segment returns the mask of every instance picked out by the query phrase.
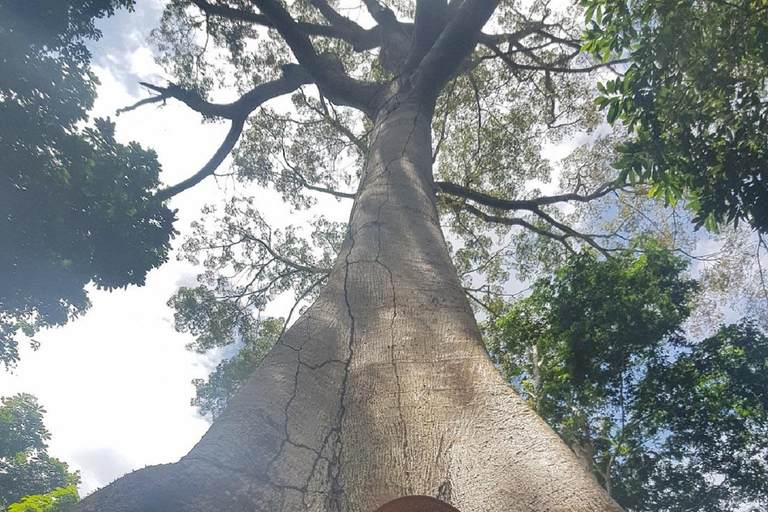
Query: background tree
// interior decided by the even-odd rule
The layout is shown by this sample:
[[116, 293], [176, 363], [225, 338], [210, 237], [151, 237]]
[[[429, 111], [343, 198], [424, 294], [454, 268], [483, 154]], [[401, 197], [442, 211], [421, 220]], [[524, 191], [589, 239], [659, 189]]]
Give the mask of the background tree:
[[[0, 410], [0, 505], [4, 510], [10, 505], [19, 501], [25, 496], [46, 494], [59, 488], [73, 487], [79, 483], [79, 475], [75, 472], [70, 472], [66, 463], [48, 455], [46, 441], [51, 438], [43, 423], [44, 410], [33, 395], [20, 394], [2, 399]], [[68, 496], [72, 493], [72, 489], [60, 492]]]
[[66, 487], [59, 488], [42, 495], [25, 496], [19, 503], [12, 504], [8, 507], [7, 512], [64, 512], [72, 508], [79, 498], [76, 486], [73, 484]]
[[748, 321], [721, 327], [713, 336], [696, 343], [686, 338], [681, 327], [689, 315], [695, 283], [684, 276], [685, 263], [654, 247], [638, 257], [633, 251], [608, 261], [597, 261], [587, 254], [580, 255], [550, 278], [537, 281], [530, 296], [515, 302], [506, 314], [488, 326], [490, 351], [508, 380], [569, 445], [598, 480], [629, 511], [730, 511], [767, 505], [768, 459], [765, 452], [768, 430], [766, 373], [768, 337]]
[[61, 325], [90, 306], [84, 287], [90, 283], [109, 290], [133, 284], [143, 284], [147, 271], [166, 261], [174, 214], [151, 196], [158, 185], [160, 168], [154, 153], [133, 144], [116, 143], [113, 124], [108, 120], [97, 120], [90, 127], [79, 129], [93, 103], [98, 80], [89, 68], [90, 54], [85, 43], [101, 37], [94, 20], [113, 14], [116, 8], [132, 8], [133, 0], [69, 0], [60, 2], [1, 0], [0, 5], [0, 44], [3, 50], [0, 60], [0, 209], [0, 239], [4, 240], [0, 257], [0, 359], [8, 368], [18, 360], [17, 333], [31, 336], [41, 327]]
[[718, 223], [746, 221], [764, 233], [768, 228], [768, 185], [764, 171], [768, 165], [768, 53], [768, 10], [764, 1], [721, 2], [717, 1], [671, 3], [653, 0], [629, 4], [608, 0], [584, 0], [588, 24], [585, 49], [606, 60], [613, 54], [626, 56], [629, 64], [624, 75], [602, 85], [598, 104], [608, 109], [608, 122], [620, 119], [634, 136], [619, 147], [621, 157], [616, 164], [622, 171], [622, 178], [633, 182], [639, 179], [654, 184], [650, 195], [665, 198], [668, 203], [685, 196], [698, 226], [705, 224], [713, 230]]
[[[278, 340], [283, 331], [284, 319], [280, 318], [266, 318], [261, 321], [253, 332], [239, 332], [242, 345], [233, 356], [220, 362], [207, 379], [196, 379], [192, 381], [196, 389], [196, 397], [191, 400], [191, 405], [197, 407], [200, 414], [214, 419], [219, 416], [236, 393], [255, 370], [266, 354]], [[184, 293], [184, 288], [175, 298]], [[177, 319], [177, 327], [181, 323]]]

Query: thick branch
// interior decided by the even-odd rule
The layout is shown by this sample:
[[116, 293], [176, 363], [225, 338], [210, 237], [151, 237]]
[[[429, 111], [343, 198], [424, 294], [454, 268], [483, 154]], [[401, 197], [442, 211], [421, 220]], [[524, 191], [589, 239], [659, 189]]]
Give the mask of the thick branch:
[[442, 88], [454, 75], [474, 49], [483, 27], [495, 10], [500, 0], [465, 0], [452, 20], [420, 63], [414, 75], [414, 85], [429, 95], [436, 96]]
[[312, 5], [317, 9], [330, 24], [334, 28], [339, 32], [338, 38], [342, 39], [352, 44], [355, 50], [360, 51], [370, 49], [378, 45], [379, 41], [379, 31], [367, 30], [348, 18], [340, 14], [325, 0], [310, 0]]
[[162, 201], [174, 196], [196, 185], [208, 176], [212, 175], [232, 150], [237, 142], [242, 132], [246, 118], [256, 108], [268, 100], [292, 91], [304, 84], [309, 82], [309, 78], [298, 66], [290, 65], [283, 68], [283, 77], [277, 80], [259, 85], [231, 104], [216, 104], [208, 102], [195, 92], [189, 91], [174, 85], [166, 88], [145, 84], [152, 89], [160, 92], [159, 98], [176, 98], [183, 102], [193, 109], [207, 116], [228, 118], [232, 120], [231, 128], [221, 145], [210, 160], [195, 174], [182, 182], [159, 191], [155, 195], [155, 199]]
[[390, 17], [394, 19], [394, 13], [387, 7], [377, 0], [362, 0], [363, 3], [371, 16], [379, 25], [384, 26], [388, 24]]
[[[331, 25], [325, 25], [303, 22], [295, 22], [299, 29], [309, 36], [315, 36], [326, 37], [344, 40], [352, 44], [356, 51], [363, 51], [375, 48], [380, 44], [380, 34], [377, 28], [367, 30], [360, 27], [349, 19], [345, 18], [351, 25], [342, 26], [330, 20]], [[223, 5], [215, 5], [203, 0], [189, 0], [206, 14], [258, 25], [270, 28], [276, 28], [269, 17], [263, 14], [237, 9]], [[352, 24], [358, 29], [352, 29]]]
[[511, 44], [514, 41], [519, 41], [537, 32], [546, 26], [543, 21], [532, 21], [527, 23], [519, 30], [513, 33], [491, 34], [481, 33], [478, 38], [478, 42], [484, 45], [499, 45], [505, 43]]
[[[578, 68], [572, 68], [546, 64], [542, 63], [534, 65], [515, 62], [511, 57], [509, 52], [503, 52], [494, 42], [488, 41], [484, 43], [495, 55], [482, 57], [482, 59], [497, 58], [501, 58], [510, 68], [518, 70], [544, 71], [558, 73], [589, 73], [599, 69], [629, 62], [629, 59], [619, 59], [604, 63], [600, 63], [589, 66]], [[574, 58], [579, 53], [577, 52], [573, 54]]]
[[541, 206], [570, 201], [587, 202], [604, 196], [623, 187], [613, 182], [605, 182], [596, 190], [590, 194], [583, 195], [574, 193], [568, 193], [551, 196], [544, 196], [533, 199], [512, 200], [499, 198], [462, 186], [447, 182], [436, 182], [435, 186], [442, 192], [453, 196], [471, 200], [482, 205], [503, 210], [520, 210], [537, 211]]
[[405, 67], [406, 70], [414, 70], [424, 57], [433, 46], [446, 26], [447, 18], [447, 5], [446, 0], [417, 0], [411, 49]]
[[189, 178], [177, 184], [161, 190], [155, 194], [155, 199], [162, 201], [166, 200], [196, 185], [208, 176], [211, 176], [232, 150], [237, 142], [242, 132], [246, 116], [242, 116], [233, 120], [230, 130], [222, 144], [211, 159], [196, 173]]
[[189, 90], [172, 83], [167, 87], [141, 82], [141, 85], [160, 94], [153, 97], [144, 99], [131, 106], [118, 110], [118, 113], [126, 112], [137, 108], [142, 105], [164, 101], [168, 99], [176, 99], [184, 103], [190, 108], [207, 117], [219, 117], [233, 120], [242, 116], [246, 116], [256, 108], [267, 101], [298, 89], [302, 85], [311, 83], [311, 77], [295, 64], [290, 64], [283, 67], [283, 76], [279, 79], [258, 85], [234, 102], [226, 104], [210, 103], [195, 91]]
[[375, 104], [378, 99], [379, 85], [360, 82], [346, 75], [340, 62], [327, 55], [318, 55], [315, 50], [308, 36], [296, 22], [282, 5], [275, 0], [253, 0], [254, 4], [267, 16], [299, 62], [313, 78], [323, 94], [333, 102], [360, 109], [371, 117], [375, 116]]
[[[596, 191], [589, 195], [569, 194], [564, 194], [557, 196], [547, 196], [529, 200], [508, 200], [500, 199], [463, 187], [449, 183], [440, 182], [435, 185], [446, 193], [474, 201], [489, 207], [507, 210], [527, 210], [532, 212], [537, 216], [570, 237], [579, 238], [593, 247], [608, 258], [610, 253], [603, 247], [595, 242], [590, 236], [583, 234], [560, 222], [541, 210], [539, 206], [570, 200], [585, 202], [605, 195], [619, 187], [612, 182], [605, 183]], [[461, 204], [462, 208], [476, 216], [480, 217], [489, 222], [511, 225], [522, 225], [520, 219], [503, 217], [490, 215], [468, 204]]]
[[402, 23], [398, 20], [394, 12], [388, 7], [376, 0], [362, 0], [371, 16], [377, 23], [381, 33], [381, 48], [379, 56], [379, 61], [383, 68], [397, 74], [406, 62], [411, 44], [412, 24]]
[[464, 211], [473, 215], [486, 222], [512, 226], [518, 226], [523, 227], [539, 235], [559, 242], [570, 252], [574, 254], [576, 253], [567, 241], [568, 235], [559, 235], [538, 227], [520, 218], [508, 217], [504, 217], [488, 214], [469, 204], [452, 201], [448, 203], [455, 211], [459, 212]]

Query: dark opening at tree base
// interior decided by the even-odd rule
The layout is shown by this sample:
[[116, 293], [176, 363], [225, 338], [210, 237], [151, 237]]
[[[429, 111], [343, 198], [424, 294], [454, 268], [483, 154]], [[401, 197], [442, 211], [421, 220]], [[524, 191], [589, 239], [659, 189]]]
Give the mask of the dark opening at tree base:
[[375, 512], [460, 512], [456, 508], [445, 502], [428, 496], [407, 496], [392, 500], [375, 510]]

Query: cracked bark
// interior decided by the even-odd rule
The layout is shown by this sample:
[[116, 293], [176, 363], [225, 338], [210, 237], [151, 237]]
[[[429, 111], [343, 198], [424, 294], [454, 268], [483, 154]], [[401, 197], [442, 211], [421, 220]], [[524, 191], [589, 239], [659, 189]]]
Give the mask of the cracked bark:
[[191, 452], [175, 464], [152, 467], [132, 473], [83, 500], [76, 509], [81, 512], [269, 511], [368, 512], [402, 495], [433, 495], [464, 512], [609, 511], [621, 510], [580, 466], [573, 454], [503, 381], [486, 354], [471, 310], [449, 256], [439, 224], [431, 166], [431, 102], [409, 92], [392, 95], [377, 114], [368, 160], [350, 219], [348, 235], [321, 296], [284, 335], [230, 405]]

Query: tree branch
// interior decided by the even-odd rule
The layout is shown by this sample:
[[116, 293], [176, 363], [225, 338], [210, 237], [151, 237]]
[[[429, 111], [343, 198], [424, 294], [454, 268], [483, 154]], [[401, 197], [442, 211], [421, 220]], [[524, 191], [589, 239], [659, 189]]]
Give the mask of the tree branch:
[[460, 207], [468, 212], [489, 222], [502, 224], [523, 226], [544, 236], [548, 236], [562, 242], [568, 237], [579, 238], [607, 257], [611, 257], [609, 251], [597, 243], [589, 236], [579, 232], [555, 219], [540, 209], [541, 205], [560, 201], [562, 197], [573, 197], [580, 201], [588, 201], [588, 197], [594, 198], [606, 194], [613, 189], [602, 190], [603, 186], [595, 193], [588, 196], [583, 196], [576, 194], [565, 194], [561, 196], [544, 197], [532, 200], [522, 200], [514, 201], [498, 199], [457, 185], [441, 183], [435, 183], [440, 188], [457, 189], [464, 194], [456, 194], [461, 197], [472, 200], [489, 207], [507, 210], [528, 210], [562, 232], [567, 236], [560, 237], [517, 218], [502, 217], [488, 214], [469, 204], [461, 203]]
[[623, 187], [613, 182], [605, 182], [592, 193], [584, 195], [573, 193], [568, 193], [551, 196], [544, 196], [534, 199], [511, 200], [498, 198], [463, 186], [448, 182], [436, 182], [435, 186], [443, 193], [470, 200], [488, 207], [511, 211], [516, 210], [524, 210], [533, 211], [538, 210], [541, 206], [570, 201], [587, 202], [604, 196]]
[[[363, 140], [358, 137], [347, 127], [342, 124], [335, 115], [330, 112], [322, 95], [320, 97], [320, 103], [322, 108], [322, 112], [315, 111], [322, 114], [324, 119], [339, 132], [343, 135], [358, 148], [359, 151], [365, 156], [368, 152], [368, 146]], [[305, 104], [314, 109], [305, 98]]]
[[219, 117], [233, 120], [242, 116], [246, 116], [262, 104], [269, 100], [296, 90], [302, 85], [311, 83], [312, 79], [301, 67], [294, 64], [289, 64], [283, 67], [283, 76], [279, 79], [258, 85], [234, 102], [226, 104], [213, 103], [206, 100], [196, 91], [189, 90], [172, 83], [165, 87], [143, 82], [139, 82], [143, 86], [159, 94], [150, 98], [143, 99], [131, 106], [118, 110], [118, 114], [133, 110], [143, 105], [173, 99], [179, 100], [193, 110], [207, 117]]
[[355, 199], [356, 194], [337, 191], [329, 188], [312, 185], [308, 183], [306, 179], [295, 166], [291, 164], [285, 152], [285, 146], [281, 144], [282, 154], [284, 162], [291, 171], [295, 178], [303, 188], [332, 195], [338, 198], [342, 198]]
[[254, 237], [247, 233], [241, 233], [243, 237], [255, 242], [262, 246], [273, 258], [281, 262], [287, 266], [299, 271], [317, 274], [328, 275], [331, 273], [331, 269], [303, 265], [295, 262], [277, 253], [268, 243], [261, 239]]
[[490, 49], [494, 54], [494, 56], [489, 56], [481, 57], [482, 60], [497, 58], [501, 58], [510, 68], [520, 70], [543, 71], [561, 73], [589, 73], [605, 67], [609, 68], [614, 65], [630, 62], [628, 59], [619, 59], [605, 63], [600, 63], [590, 66], [579, 68], [572, 68], [540, 64], [536, 65], [518, 63], [512, 60], [509, 52], [504, 52], [495, 44], [489, 41], [485, 41], [484, 45]]
[[317, 54], [308, 36], [296, 22], [285, 8], [275, 0], [253, 0], [254, 4], [267, 16], [299, 62], [313, 78], [315, 82], [325, 96], [335, 103], [349, 106], [360, 109], [370, 117], [375, 116], [375, 108], [381, 88], [380, 84], [371, 84], [358, 81], [348, 76], [344, 71], [340, 61], [327, 54], [321, 55]]
[[381, 33], [381, 49], [379, 55], [379, 61], [383, 68], [397, 74], [408, 58], [408, 52], [411, 45], [412, 24], [400, 22], [393, 11], [388, 7], [377, 0], [362, 0], [368, 12], [378, 25]]
[[464, 288], [465, 295], [471, 300], [476, 303], [488, 312], [492, 318], [498, 318], [498, 312], [492, 307], [476, 297], [470, 289]]
[[408, 58], [404, 67], [405, 71], [415, 69], [420, 62], [433, 46], [446, 26], [447, 18], [447, 5], [446, 0], [417, 0], [412, 40]]
[[[129, 112], [135, 110], [144, 105], [162, 102], [164, 102], [168, 99], [171, 98], [170, 94], [162, 93], [157, 95], [144, 98], [133, 104], [126, 107], [122, 108], [116, 110], [116, 115], [119, 116], [124, 113]], [[140, 85], [144, 86], [153, 90], [157, 90], [149, 84], [140, 81]]]
[[433, 46], [421, 61], [414, 74], [413, 80], [415, 87], [432, 96], [436, 96], [442, 88], [454, 75], [474, 49], [483, 27], [495, 10], [500, 0], [464, 0], [456, 15], [443, 31]]
[[221, 145], [210, 160], [196, 173], [189, 178], [177, 184], [158, 191], [154, 196], [157, 201], [164, 201], [196, 185], [214, 172], [229, 154], [239, 139], [242, 132], [246, 116], [242, 116], [233, 120], [231, 127], [226, 137]]
[[332, 195], [338, 198], [350, 199], [354, 199], [357, 194], [344, 192], [329, 188], [312, 185], [310, 185], [302, 175], [296, 171], [293, 172], [299, 182], [303, 188], [314, 191], [327, 194]]
[[330, 24], [334, 28], [339, 32], [338, 38], [342, 39], [350, 43], [356, 51], [362, 51], [374, 48], [380, 44], [380, 30], [371, 29], [367, 30], [348, 18], [340, 14], [325, 0], [310, 0], [311, 4], [317, 9]]
[[301, 67], [294, 65], [288, 65], [283, 68], [283, 75], [280, 79], [257, 86], [233, 103], [227, 104], [216, 104], [208, 102], [195, 92], [186, 90], [173, 84], [166, 88], [145, 84], [148, 87], [160, 93], [159, 97], [164, 99], [172, 97], [178, 99], [186, 104], [191, 108], [207, 116], [228, 118], [232, 120], [230, 130], [221, 145], [210, 160], [196, 173], [189, 178], [177, 184], [158, 191], [154, 196], [156, 200], [164, 201], [196, 185], [208, 176], [212, 175], [232, 150], [240, 137], [246, 119], [251, 112], [269, 99], [288, 93], [309, 82], [309, 77], [301, 71]]
[[560, 243], [572, 254], [576, 254], [576, 252], [567, 241], [568, 235], [559, 235], [538, 227], [520, 218], [508, 217], [504, 217], [488, 214], [469, 204], [452, 201], [446, 203], [456, 211], [465, 211], [487, 222], [511, 226], [518, 226], [523, 227], [539, 235], [556, 241]]
[[[343, 40], [351, 44], [356, 51], [363, 51], [372, 49], [380, 45], [380, 31], [376, 28], [367, 30], [360, 27], [349, 19], [344, 18], [352, 25], [341, 25], [330, 20], [331, 25], [325, 25], [303, 22], [296, 22], [297, 26], [307, 35], [333, 38]], [[263, 14], [233, 8], [228, 6], [212, 4], [204, 0], [189, 0], [206, 14], [254, 24], [270, 28], [275, 28], [270, 18]], [[353, 24], [358, 29], [352, 29]]]
[[498, 45], [506, 42], [506, 43], [510, 44], [514, 41], [519, 41], [531, 35], [536, 33], [546, 26], [543, 21], [532, 21], [527, 23], [519, 30], [512, 33], [492, 34], [488, 34], [481, 32], [478, 38], [478, 42], [486, 46], [491, 45]]
[[581, 239], [602, 254], [607, 258], [611, 258], [610, 252], [596, 242], [589, 236], [579, 232], [568, 226], [556, 220], [549, 215], [538, 209], [534, 209], [533, 213], [548, 223], [572, 237]]

